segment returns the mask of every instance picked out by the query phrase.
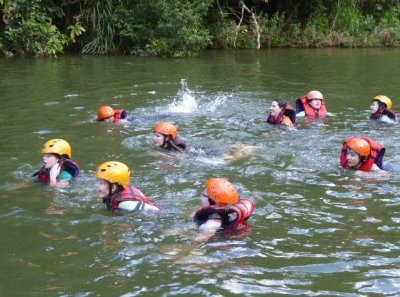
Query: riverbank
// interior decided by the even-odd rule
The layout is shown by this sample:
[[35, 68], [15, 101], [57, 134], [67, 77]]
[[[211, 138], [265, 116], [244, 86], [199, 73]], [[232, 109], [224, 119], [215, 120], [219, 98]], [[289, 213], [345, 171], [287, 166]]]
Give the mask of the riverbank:
[[16, 55], [27, 56], [54, 56], [72, 52], [93, 55], [105, 55], [118, 54], [144, 56], [182, 57], [195, 55], [204, 49], [255, 48], [282, 48], [286, 47], [303, 48], [346, 47], [400, 47], [400, 3], [387, 1], [383, 4], [379, 1], [362, 1], [350, 0], [325, 3], [318, 0], [311, 0], [304, 4], [293, 1], [252, 1], [251, 5], [244, 1], [226, 2], [211, 0], [193, 0], [182, 2], [160, 0], [148, 1], [142, 0], [133, 2], [127, 1], [76, 1], [59, 4], [54, 1], [30, 1], [0, 0], [0, 53], [10, 56]]

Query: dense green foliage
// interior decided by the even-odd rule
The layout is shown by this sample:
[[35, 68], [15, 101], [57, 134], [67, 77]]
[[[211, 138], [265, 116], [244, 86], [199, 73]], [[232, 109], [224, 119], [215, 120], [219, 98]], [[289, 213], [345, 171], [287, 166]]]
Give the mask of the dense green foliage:
[[327, 47], [336, 46], [343, 47], [400, 46], [400, 0], [339, 0], [333, 1], [311, 0], [289, 0], [285, 1], [273, 0], [232, 1], [226, 0], [28, 0], [0, 0], [0, 51], [9, 55], [55, 55], [68, 51], [74, 51], [86, 54], [110, 54], [119, 53], [139, 55], [173, 56], [178, 57], [196, 54], [203, 49], [212, 48]]

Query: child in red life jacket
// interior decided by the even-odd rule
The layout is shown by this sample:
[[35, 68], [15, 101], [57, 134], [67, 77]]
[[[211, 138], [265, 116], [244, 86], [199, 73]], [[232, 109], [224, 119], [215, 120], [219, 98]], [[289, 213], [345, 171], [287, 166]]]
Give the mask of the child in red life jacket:
[[112, 107], [108, 106], [102, 106], [98, 109], [97, 113], [98, 117], [95, 121], [102, 121], [118, 123], [122, 120], [127, 118], [127, 113], [122, 109], [118, 109], [114, 110]]
[[359, 171], [372, 172], [383, 172], [382, 167], [383, 157], [385, 152], [385, 148], [378, 143], [367, 137], [353, 137], [346, 140], [343, 145], [341, 154], [340, 158], [340, 162], [342, 167]]
[[72, 155], [71, 147], [68, 142], [62, 139], [51, 139], [45, 143], [41, 151], [43, 155], [43, 165], [41, 169], [32, 176], [38, 176], [39, 181], [47, 185], [55, 186], [56, 185], [67, 185], [75, 178], [79, 175], [79, 165], [75, 162], [70, 159]]
[[379, 95], [375, 97], [374, 97], [372, 101], [372, 103], [370, 107], [371, 114], [370, 119], [371, 119], [379, 121], [390, 124], [395, 122], [397, 117], [395, 113], [391, 110], [392, 106], [392, 102], [391, 99], [383, 95]]
[[156, 146], [165, 149], [173, 151], [184, 152], [186, 148], [186, 144], [183, 138], [178, 135], [177, 128], [173, 124], [166, 122], [162, 122], [155, 125], [153, 129], [155, 142], [156, 142]]
[[294, 110], [287, 104], [286, 100], [280, 98], [276, 100], [271, 101], [270, 112], [267, 118], [267, 123], [274, 125], [280, 125], [285, 126], [289, 128], [293, 128], [296, 120], [296, 114]]
[[322, 93], [318, 91], [314, 90], [309, 92], [304, 96], [296, 100], [296, 117], [304, 117], [311, 119], [319, 118], [323, 119], [329, 116], [333, 116], [333, 114], [328, 112], [324, 97]]
[[130, 185], [130, 169], [123, 163], [116, 161], [111, 161], [103, 163], [99, 166], [96, 172], [96, 178], [98, 178], [97, 187], [100, 197], [109, 210], [119, 215], [123, 215], [127, 212], [133, 212], [142, 210], [147, 211], [156, 212], [160, 209], [154, 205], [152, 201], [148, 198], [138, 189]]
[[200, 233], [196, 240], [204, 240], [209, 238], [215, 234], [220, 229], [231, 229], [229, 230], [239, 229], [245, 227], [247, 219], [254, 213], [255, 205], [253, 201], [249, 199], [243, 199], [239, 200], [239, 196], [234, 186], [228, 181], [222, 178], [210, 178], [205, 185], [205, 190], [202, 194], [202, 208], [197, 211], [194, 216], [194, 220], [199, 226]]

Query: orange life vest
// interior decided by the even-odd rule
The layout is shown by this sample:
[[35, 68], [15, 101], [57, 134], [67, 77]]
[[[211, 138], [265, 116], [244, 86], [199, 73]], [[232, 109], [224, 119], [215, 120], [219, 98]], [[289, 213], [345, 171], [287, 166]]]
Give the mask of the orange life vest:
[[127, 118], [127, 114], [125, 110], [122, 109], [118, 109], [113, 111], [115, 112], [114, 117], [114, 118], [113, 122], [116, 123], [120, 122], [123, 119]]
[[229, 205], [224, 207], [220, 207], [212, 205], [199, 209], [196, 213], [194, 217], [194, 221], [199, 225], [205, 223], [210, 217], [212, 215], [216, 213], [220, 215], [222, 220], [222, 228], [227, 229], [237, 229], [242, 227], [246, 225], [246, 221], [253, 214], [255, 207], [254, 202], [250, 199], [241, 199], [238, 203]]
[[[371, 152], [367, 159], [366, 159], [360, 167], [359, 170], [364, 171], [371, 171], [373, 164], [376, 164], [381, 170], [382, 168], [383, 157], [385, 152], [385, 148], [381, 145], [378, 143], [367, 137], [358, 137], [365, 140], [369, 143], [369, 144], [371, 148]], [[340, 162], [342, 167], [346, 168], [350, 168], [347, 161], [346, 157], [347, 149], [348, 149], [347, 142], [344, 142], [341, 153], [340, 158]]]
[[297, 112], [304, 111], [307, 118], [326, 118], [327, 116], [327, 109], [326, 104], [324, 99], [322, 100], [320, 109], [318, 110], [316, 110], [308, 103], [307, 96], [303, 96], [297, 100], [301, 105], [302, 106], [302, 110], [298, 110]]

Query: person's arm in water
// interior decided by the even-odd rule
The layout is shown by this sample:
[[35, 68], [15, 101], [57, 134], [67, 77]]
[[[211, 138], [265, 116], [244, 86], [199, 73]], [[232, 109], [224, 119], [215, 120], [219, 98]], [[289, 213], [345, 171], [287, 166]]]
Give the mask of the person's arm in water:
[[392, 124], [396, 122], [390, 118], [386, 115], [383, 115], [379, 121], [386, 124]]
[[222, 224], [221, 217], [217, 214], [213, 214], [206, 222], [200, 225], [199, 229], [200, 233], [196, 236], [195, 240], [198, 241], [205, 241], [214, 236], [217, 231], [221, 228]]
[[355, 173], [356, 175], [361, 176], [370, 176], [374, 175], [383, 176], [389, 176], [390, 174], [389, 172], [381, 169], [375, 164], [374, 163], [370, 171], [365, 171], [357, 170]]
[[139, 201], [123, 201], [119, 203], [118, 208], [125, 211], [133, 212], [137, 211], [154, 212], [158, 212], [159, 210], [159, 208], [155, 206]]

